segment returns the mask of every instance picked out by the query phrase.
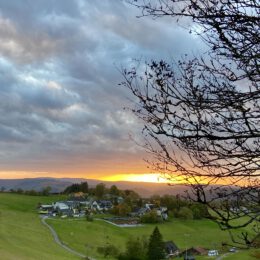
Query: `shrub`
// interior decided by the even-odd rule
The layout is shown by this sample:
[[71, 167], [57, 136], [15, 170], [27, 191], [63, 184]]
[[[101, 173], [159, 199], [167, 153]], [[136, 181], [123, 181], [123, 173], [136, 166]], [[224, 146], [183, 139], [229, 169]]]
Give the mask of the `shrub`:
[[119, 253], [118, 248], [113, 245], [109, 244], [107, 245], [102, 247], [98, 247], [97, 250], [97, 252], [105, 257], [117, 257]]
[[144, 223], [157, 223], [161, 221], [161, 220], [158, 216], [156, 210], [151, 210], [151, 211], [145, 214], [141, 217], [141, 222]]
[[134, 239], [132, 238], [128, 240], [126, 246], [126, 250], [125, 252], [120, 254], [117, 259], [120, 260], [145, 260], [146, 258], [148, 243], [146, 239], [145, 238], [139, 239], [141, 238]]
[[200, 219], [208, 217], [209, 215], [208, 211], [206, 206], [201, 204], [195, 203], [193, 205], [192, 203], [191, 210], [192, 210], [194, 219]]
[[193, 219], [193, 214], [192, 210], [187, 207], [182, 207], [178, 212], [178, 217], [185, 220]]

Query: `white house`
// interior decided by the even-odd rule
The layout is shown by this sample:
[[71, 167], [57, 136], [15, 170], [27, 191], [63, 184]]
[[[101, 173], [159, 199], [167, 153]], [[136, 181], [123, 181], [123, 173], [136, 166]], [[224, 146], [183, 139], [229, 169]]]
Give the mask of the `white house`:
[[54, 209], [59, 211], [68, 210], [69, 210], [69, 206], [63, 202], [55, 202], [53, 205]]

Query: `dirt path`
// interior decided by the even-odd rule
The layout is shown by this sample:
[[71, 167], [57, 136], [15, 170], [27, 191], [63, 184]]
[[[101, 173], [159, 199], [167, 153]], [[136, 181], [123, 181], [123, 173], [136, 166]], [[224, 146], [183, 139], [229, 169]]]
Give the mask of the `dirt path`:
[[[82, 258], [86, 258], [87, 256], [78, 252], [63, 244], [62, 242], [59, 238], [55, 230], [45, 221], [48, 217], [46, 216], [42, 217], [41, 220], [42, 224], [46, 226], [51, 232], [53, 236], [55, 242], [60, 246], [71, 253]], [[94, 260], [96, 259], [90, 258], [87, 259]]]

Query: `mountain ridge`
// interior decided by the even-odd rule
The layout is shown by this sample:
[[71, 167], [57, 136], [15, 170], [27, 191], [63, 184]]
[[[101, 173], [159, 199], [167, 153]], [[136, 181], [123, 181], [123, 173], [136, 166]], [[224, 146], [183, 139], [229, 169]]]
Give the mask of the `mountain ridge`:
[[130, 189], [135, 191], [141, 195], [141, 196], [148, 197], [155, 194], [160, 195], [168, 194], [171, 195], [183, 194], [188, 188], [184, 185], [168, 185], [165, 183], [138, 182], [122, 181], [104, 181], [95, 179], [77, 178], [64, 178], [42, 177], [38, 177], [36, 178], [32, 178], [10, 179], [0, 179], [0, 188], [4, 187], [5, 190], [16, 189], [30, 190], [33, 189], [37, 191], [43, 190], [42, 189], [47, 186], [50, 186], [53, 193], [61, 192], [68, 186], [74, 183], [78, 183], [82, 182], [87, 181], [90, 187], [93, 187], [99, 183], [104, 183], [108, 187], [115, 185], [120, 189]]

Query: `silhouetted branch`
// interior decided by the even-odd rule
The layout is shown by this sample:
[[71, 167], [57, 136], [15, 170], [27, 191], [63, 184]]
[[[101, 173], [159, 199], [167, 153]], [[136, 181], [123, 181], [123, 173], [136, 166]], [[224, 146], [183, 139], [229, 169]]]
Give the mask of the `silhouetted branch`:
[[239, 238], [246, 246], [250, 246], [259, 233], [260, 205], [260, 124], [259, 52], [260, 48], [259, 32], [260, 18], [260, 6], [258, 1], [217, 0], [194, 0], [190, 1], [174, 0], [142, 1], [137, 0], [129, 2], [142, 10], [142, 16], [149, 15], [155, 17], [170, 16], [177, 19], [189, 17], [193, 23], [199, 25], [198, 33], [211, 49], [208, 53], [211, 61], [207, 61], [203, 56], [189, 60], [184, 59], [172, 65], [164, 61], [152, 61], [146, 64], [146, 70], [141, 70], [135, 67], [122, 71], [124, 79], [122, 85], [129, 89], [138, 100], [133, 111], [144, 123], [144, 148], [156, 159], [149, 162], [154, 169], [162, 173], [166, 179], [175, 183], [184, 183], [189, 184], [192, 190], [188, 195], [191, 199], [207, 205], [212, 217], [222, 229], [237, 229], [249, 226], [253, 227], [254, 235], [243, 231]]

